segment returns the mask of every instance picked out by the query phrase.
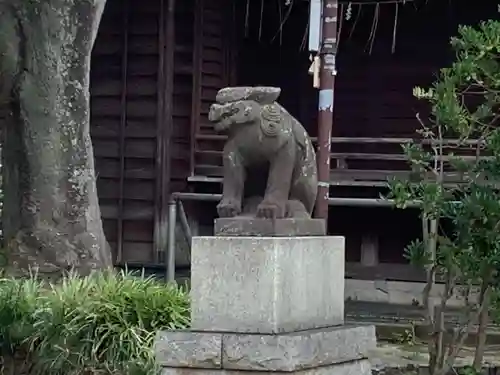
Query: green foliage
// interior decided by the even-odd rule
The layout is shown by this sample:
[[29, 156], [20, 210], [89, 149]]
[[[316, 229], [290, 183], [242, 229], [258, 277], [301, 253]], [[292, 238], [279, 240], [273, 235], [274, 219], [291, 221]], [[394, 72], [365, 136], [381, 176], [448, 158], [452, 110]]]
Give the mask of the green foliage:
[[497, 287], [493, 290], [492, 299], [492, 307], [491, 311], [492, 315], [492, 319], [495, 324], [500, 325], [500, 284], [499, 286], [497, 281], [496, 286]]
[[[437, 80], [430, 89], [415, 88], [414, 95], [428, 101], [432, 109], [431, 117], [418, 132], [424, 142], [403, 146], [412, 168], [412, 179], [405, 181], [390, 181], [391, 195], [399, 207], [404, 207], [411, 201], [420, 201], [424, 219], [450, 220], [453, 230], [446, 235], [441, 231], [435, 234], [438, 250], [434, 261], [424, 242], [415, 242], [408, 247], [407, 254], [412, 261], [424, 265], [434, 264], [447, 270], [452, 266], [456, 268], [454, 275], [479, 281], [485, 276], [494, 278], [500, 264], [500, 192], [496, 181], [500, 181], [500, 131], [498, 127], [500, 95], [500, 22], [486, 21], [475, 28], [462, 26], [459, 30], [459, 36], [450, 41], [456, 53], [456, 59], [452, 66], [442, 69]], [[464, 182], [458, 186], [447, 185], [446, 178], [452, 172], [462, 176]], [[470, 150], [467, 156], [457, 153], [464, 149]], [[454, 138], [456, 142], [450, 142], [449, 138]]]
[[[395, 180], [390, 182], [390, 198], [394, 199], [398, 207], [405, 208], [409, 202], [418, 202], [422, 209], [423, 239], [410, 244], [405, 251], [411, 263], [426, 267], [428, 274], [428, 286], [425, 290], [424, 303], [428, 309], [428, 320], [437, 332], [441, 331], [443, 311], [452, 295], [458, 289], [464, 293], [465, 317], [464, 328], [470, 327], [471, 322], [476, 321], [481, 311], [489, 308], [493, 284], [499, 279], [500, 257], [500, 133], [499, 127], [500, 81], [500, 22], [490, 20], [482, 23], [476, 28], [463, 26], [459, 28], [459, 35], [451, 40], [452, 47], [456, 53], [456, 59], [450, 67], [441, 70], [436, 81], [430, 89], [414, 88], [414, 95], [428, 102], [431, 108], [431, 117], [421, 121], [422, 127], [418, 131], [421, 141], [404, 146], [404, 151], [410, 164], [412, 172], [408, 180]], [[452, 365], [456, 352], [453, 347], [448, 351], [436, 346], [431, 352], [431, 363], [435, 368], [435, 375]], [[430, 292], [438, 275], [445, 281], [445, 290], [437, 307], [431, 306]], [[478, 303], [469, 300], [472, 286], [481, 286], [481, 293]], [[470, 330], [458, 331], [454, 345], [460, 345], [461, 339]], [[451, 175], [459, 176], [462, 182], [458, 184], [448, 182]], [[440, 335], [436, 335], [436, 345], [443, 345]]]
[[411, 322], [411, 327], [407, 329], [400, 333], [394, 333], [391, 341], [395, 343], [411, 347], [411, 346], [415, 346], [417, 343], [417, 339], [415, 323]]
[[0, 279], [0, 337], [4, 354], [29, 353], [33, 374], [82, 374], [86, 373], [154, 375], [156, 369], [152, 349], [154, 337], [158, 330], [184, 328], [189, 325], [189, 302], [185, 291], [148, 278], [136, 277], [130, 273], [98, 273], [82, 278], [70, 276], [57, 285], [49, 285], [35, 279]]
[[471, 366], [467, 366], [463, 368], [458, 372], [458, 375], [481, 375], [482, 373], [482, 372], [475, 369], [475, 368]]

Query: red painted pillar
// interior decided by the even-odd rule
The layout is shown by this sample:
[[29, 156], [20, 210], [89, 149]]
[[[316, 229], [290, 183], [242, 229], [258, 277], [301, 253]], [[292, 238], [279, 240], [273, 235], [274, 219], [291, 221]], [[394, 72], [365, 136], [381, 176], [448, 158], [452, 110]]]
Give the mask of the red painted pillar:
[[322, 219], [328, 220], [328, 207], [330, 172], [330, 159], [331, 137], [333, 122], [334, 88], [336, 71], [337, 35], [338, 13], [338, 0], [323, 0], [322, 33], [322, 45], [319, 53], [321, 61], [320, 72], [320, 82], [318, 112], [318, 145], [317, 152], [318, 174], [318, 193], [315, 210], [315, 216]]

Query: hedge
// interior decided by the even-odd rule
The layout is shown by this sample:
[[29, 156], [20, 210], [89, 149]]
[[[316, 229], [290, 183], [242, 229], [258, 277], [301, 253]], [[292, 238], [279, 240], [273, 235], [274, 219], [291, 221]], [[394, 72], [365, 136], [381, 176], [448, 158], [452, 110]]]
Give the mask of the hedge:
[[0, 279], [0, 338], [4, 370], [14, 373], [41, 374], [118, 374], [143, 375], [156, 373], [153, 351], [153, 341], [157, 330], [186, 328], [189, 324], [189, 303], [186, 291], [182, 288], [167, 285], [152, 278], [139, 277], [127, 272], [105, 272], [82, 278], [70, 275], [56, 285], [47, 284], [34, 277], [27, 279]]

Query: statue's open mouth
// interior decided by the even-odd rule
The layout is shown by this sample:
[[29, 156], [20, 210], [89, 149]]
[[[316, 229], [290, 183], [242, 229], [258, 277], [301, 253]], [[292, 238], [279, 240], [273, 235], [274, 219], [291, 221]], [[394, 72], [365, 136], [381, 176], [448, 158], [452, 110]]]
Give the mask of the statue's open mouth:
[[260, 111], [257, 110], [256, 103], [260, 109], [260, 105], [272, 104], [278, 97], [281, 91], [279, 88], [271, 87], [240, 87], [236, 88], [230, 88], [222, 89], [218, 92], [215, 103], [211, 105], [208, 116], [209, 121], [216, 123], [216, 128], [221, 130], [227, 128], [234, 123], [247, 123], [256, 120], [260, 115]]
[[216, 131], [223, 131], [227, 130], [233, 125], [250, 123], [258, 118], [259, 114], [258, 108], [261, 107], [253, 101], [247, 100], [238, 100], [240, 101], [221, 104], [217, 103], [211, 105], [208, 117], [210, 121], [215, 123], [215, 127]]
[[229, 118], [239, 112], [239, 108], [234, 105], [236, 103], [229, 103], [224, 105], [216, 104], [212, 104], [209, 111], [208, 117], [209, 121], [214, 122], [220, 122], [224, 120]]

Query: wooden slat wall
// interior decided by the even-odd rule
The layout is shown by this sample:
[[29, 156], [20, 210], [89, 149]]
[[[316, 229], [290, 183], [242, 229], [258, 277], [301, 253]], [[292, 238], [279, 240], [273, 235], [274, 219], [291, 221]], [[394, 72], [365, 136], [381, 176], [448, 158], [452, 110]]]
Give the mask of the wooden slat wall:
[[155, 218], [154, 208], [161, 204], [158, 189], [165, 187], [157, 182], [162, 176], [163, 167], [161, 158], [157, 158], [158, 142], [163, 142], [157, 128], [163, 114], [160, 110], [162, 99], [159, 95], [159, 77], [161, 70], [159, 37], [164, 15], [164, 5], [161, 0], [109, 0], [106, 7], [92, 56], [91, 81], [91, 131], [96, 162], [97, 184], [105, 232], [114, 253], [116, 263], [149, 263], [158, 259], [158, 254], [153, 250]]
[[184, 0], [180, 1], [176, 1], [175, 16], [175, 38], [173, 104], [173, 124], [172, 137], [170, 145], [171, 169], [171, 191], [182, 191], [186, 189], [190, 166], [190, 129], [192, 96], [193, 72], [194, 16], [194, 0]]
[[[197, 150], [211, 150], [220, 148], [220, 142], [202, 141], [195, 138], [199, 134], [214, 134], [213, 125], [208, 120], [209, 107], [214, 101], [218, 90], [229, 85], [231, 76], [229, 66], [229, 48], [231, 4], [228, 0], [195, 0], [195, 7], [194, 32], [197, 36], [193, 50], [193, 70], [191, 136], [191, 148], [194, 152], [191, 158], [191, 175], [197, 175], [196, 165], [200, 162], [199, 157], [196, 153]], [[205, 154], [202, 161], [206, 161], [207, 156]]]
[[173, 130], [171, 144], [171, 160], [172, 170], [171, 191], [183, 191], [187, 189], [187, 178], [194, 172], [194, 154], [189, 151], [194, 150], [199, 146], [196, 140], [196, 133], [213, 133], [212, 127], [207, 118], [209, 107], [215, 99], [217, 91], [229, 83], [229, 74], [227, 62], [228, 51], [226, 41], [228, 24], [224, 21], [228, 13], [228, 0], [185, 0], [176, 4], [175, 46], [173, 114]]
[[[166, 202], [170, 192], [187, 190], [187, 178], [191, 171], [190, 143], [195, 141], [192, 130], [211, 129], [207, 119], [209, 105], [213, 102], [217, 91], [229, 82], [225, 40], [227, 24], [224, 20], [228, 0], [194, 0], [176, 1], [173, 24], [168, 23], [168, 0], [109, 0], [101, 24], [92, 59], [91, 82], [91, 128], [98, 178], [98, 191], [106, 236], [112, 247], [116, 263], [148, 264], [162, 262], [165, 243]], [[173, 54], [171, 63], [168, 56]]]

